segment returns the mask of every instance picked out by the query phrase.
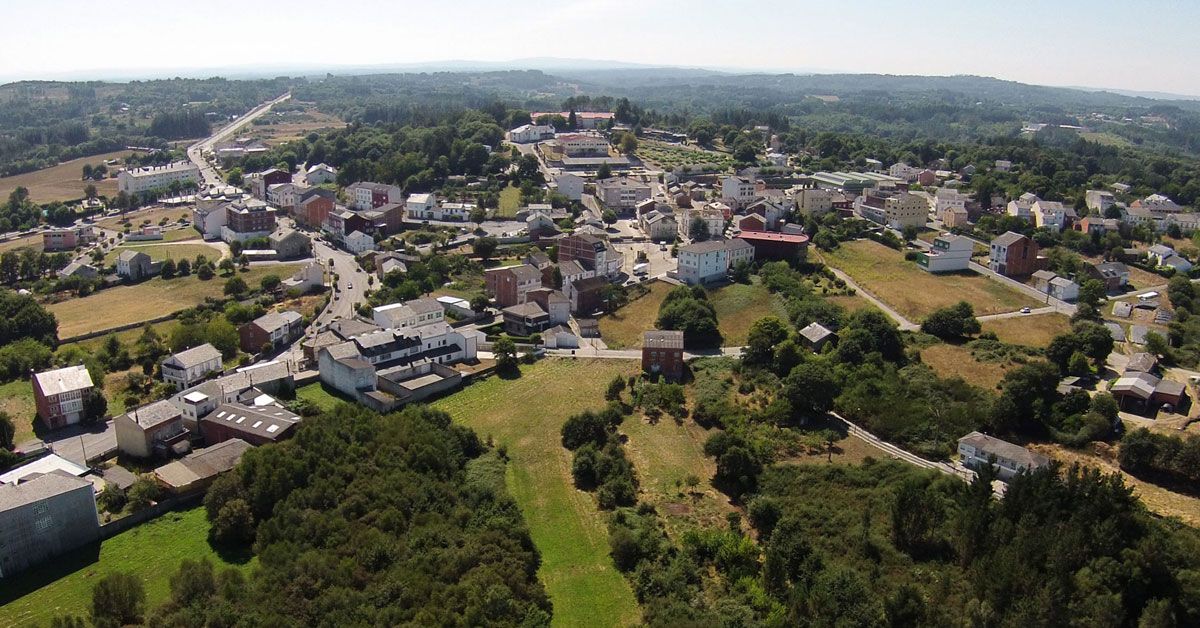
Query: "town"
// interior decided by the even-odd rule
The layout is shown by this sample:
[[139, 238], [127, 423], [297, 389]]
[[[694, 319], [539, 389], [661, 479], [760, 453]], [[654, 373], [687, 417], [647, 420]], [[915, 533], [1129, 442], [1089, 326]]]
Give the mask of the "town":
[[[787, 76], [765, 87], [755, 75], [701, 76], [666, 69], [573, 75], [514, 70], [111, 83], [48, 124], [83, 124], [92, 144], [46, 157], [63, 144], [8, 130], [7, 113], [77, 97], [83, 83], [21, 82], [0, 86], [1, 138], [0, 175], [0, 392], [0, 625], [490, 624], [501, 625], [1190, 625], [1199, 620], [1197, 453], [1200, 449], [1200, 158], [1191, 142], [1200, 107], [1045, 87], [1043, 106], [992, 96], [1031, 87], [972, 77], [912, 77], [932, 84], [915, 89], [896, 77]], [[930, 129], [916, 112], [941, 97], [956, 134]], [[736, 102], [729, 86], [757, 92]]]

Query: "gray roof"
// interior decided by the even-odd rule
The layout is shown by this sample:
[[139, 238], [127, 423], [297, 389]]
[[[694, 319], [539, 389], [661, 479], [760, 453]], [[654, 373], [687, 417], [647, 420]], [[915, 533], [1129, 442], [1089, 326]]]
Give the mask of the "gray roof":
[[1154, 355], [1144, 352], [1139, 352], [1130, 355], [1125, 371], [1126, 373], [1131, 372], [1144, 372], [1148, 373], [1152, 371], [1157, 364], [1157, 359]]
[[1031, 469], [1041, 467], [1050, 464], [1050, 459], [1044, 455], [1038, 454], [1018, 445], [975, 431], [959, 439], [960, 444], [968, 444], [977, 449], [1004, 459], [1023, 464]]
[[215, 359], [220, 360], [222, 355], [214, 346], [209, 343], [205, 343], [196, 347], [177, 353], [165, 359], [164, 362], [172, 362], [173, 364], [185, 369], [201, 365], [211, 360]]
[[265, 331], [269, 333], [290, 324], [298, 322], [303, 318], [298, 312], [290, 311], [270, 312], [254, 320], [253, 323]]
[[816, 322], [813, 322], [798, 332], [799, 334], [811, 342], [816, 343], [821, 341], [833, 335], [832, 331]]
[[524, 264], [511, 267], [507, 269], [516, 277], [518, 281], [541, 281], [541, 272], [535, 266]]
[[288, 433], [290, 429], [300, 421], [299, 416], [281, 407], [273, 406], [256, 407], [240, 404], [222, 404], [200, 420], [221, 424], [232, 430], [260, 436], [274, 440]]
[[644, 332], [643, 343], [643, 348], [658, 349], [682, 349], [684, 346], [684, 335], [682, 331], [668, 330], [654, 330]]
[[1136, 344], [1145, 344], [1147, 340], [1147, 336], [1150, 330], [1146, 327], [1141, 325], [1131, 325], [1129, 335], [1130, 341]]
[[55, 471], [34, 477], [16, 484], [0, 484], [0, 512], [12, 510], [85, 487], [91, 489], [92, 485], [90, 481], [75, 477], [63, 472]]
[[1010, 246], [1020, 241], [1026, 237], [1021, 234], [1010, 231], [999, 236], [992, 240], [991, 244], [995, 245], [1006, 246], [1004, 247]]
[[125, 416], [131, 418], [139, 427], [148, 428], [182, 417], [180, 410], [171, 402], [164, 400], [160, 400], [127, 412]]
[[584, 274], [586, 271], [582, 265], [577, 260], [570, 260], [560, 263], [560, 271], [563, 276], [570, 276]]
[[527, 302], [508, 307], [502, 310], [503, 314], [521, 317], [529, 317], [544, 316], [548, 313], [537, 303], [532, 301], [525, 301]]
[[1115, 342], [1126, 342], [1126, 335], [1122, 326], [1116, 323], [1107, 320], [1104, 324], [1106, 328], [1108, 328]]
[[1132, 303], [1119, 301], [1114, 303], [1112, 311], [1113, 315], [1119, 317], [1128, 318], [1132, 313], [1133, 307]]
[[34, 377], [39, 387], [45, 395], [57, 395], [67, 392], [90, 388], [94, 385], [85, 366], [81, 364], [43, 372], [35, 374]]
[[206, 478], [231, 469], [239, 462], [242, 455], [253, 446], [241, 439], [234, 438], [203, 449], [199, 449], [178, 461], [201, 478]]
[[143, 252], [134, 250], [125, 250], [120, 253], [118, 257], [118, 261], [130, 262], [134, 261], [142, 257], [149, 258], [147, 254]]
[[1032, 277], [1036, 279], [1048, 281], [1052, 280], [1057, 277], [1057, 274], [1052, 271], [1046, 270], [1038, 270], [1032, 274]]

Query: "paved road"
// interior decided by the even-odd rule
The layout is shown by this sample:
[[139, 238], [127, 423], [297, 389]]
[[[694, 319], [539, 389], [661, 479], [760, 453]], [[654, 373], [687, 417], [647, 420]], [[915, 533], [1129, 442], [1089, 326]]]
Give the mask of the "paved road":
[[259, 105], [246, 114], [236, 119], [207, 138], [188, 147], [187, 154], [190, 160], [200, 168], [204, 185], [220, 185], [223, 181], [217, 171], [205, 158], [205, 154], [211, 152], [216, 144], [227, 139], [244, 126], [269, 111], [274, 105], [288, 100], [291, 96], [290, 91], [271, 101]]
[[1025, 313], [1018, 311], [990, 315], [978, 316], [977, 318], [980, 322], [992, 320], [997, 320], [1042, 314], [1047, 314], [1057, 312], [1057, 308], [1050, 306], [1033, 309], [1029, 312]]
[[86, 427], [78, 425], [64, 428], [48, 433], [43, 441], [57, 455], [82, 465], [86, 466], [85, 453], [87, 459], [103, 458], [116, 450], [117, 444], [115, 427], [111, 420], [105, 423]]

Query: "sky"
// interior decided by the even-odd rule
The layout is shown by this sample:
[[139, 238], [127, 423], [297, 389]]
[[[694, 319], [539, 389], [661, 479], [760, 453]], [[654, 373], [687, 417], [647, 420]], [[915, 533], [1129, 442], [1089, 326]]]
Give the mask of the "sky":
[[934, 3], [873, 0], [759, 0], [751, 3], [722, 0], [425, 0], [290, 0], [284, 2], [253, 0], [112, 0], [103, 3], [75, 0], [0, 0], [6, 28], [0, 43], [0, 80], [194, 76], [198, 70], [286, 73], [281, 70], [432, 62], [448, 60], [499, 61], [537, 57], [609, 60], [644, 64], [759, 71], [839, 72], [935, 75], [972, 74], [1046, 85], [1096, 87], [1200, 95], [1200, 73], [1193, 64], [1200, 56], [1200, 2], [1086, 0], [962, 0]]

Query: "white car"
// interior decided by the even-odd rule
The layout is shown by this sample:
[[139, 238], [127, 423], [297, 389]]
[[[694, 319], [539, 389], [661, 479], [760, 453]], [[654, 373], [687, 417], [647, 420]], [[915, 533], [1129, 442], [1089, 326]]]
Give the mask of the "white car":
[[1031, 308], [1027, 306], [1022, 308], [1021, 307], [1020, 313], [1025, 314], [1030, 314], [1031, 312]]

